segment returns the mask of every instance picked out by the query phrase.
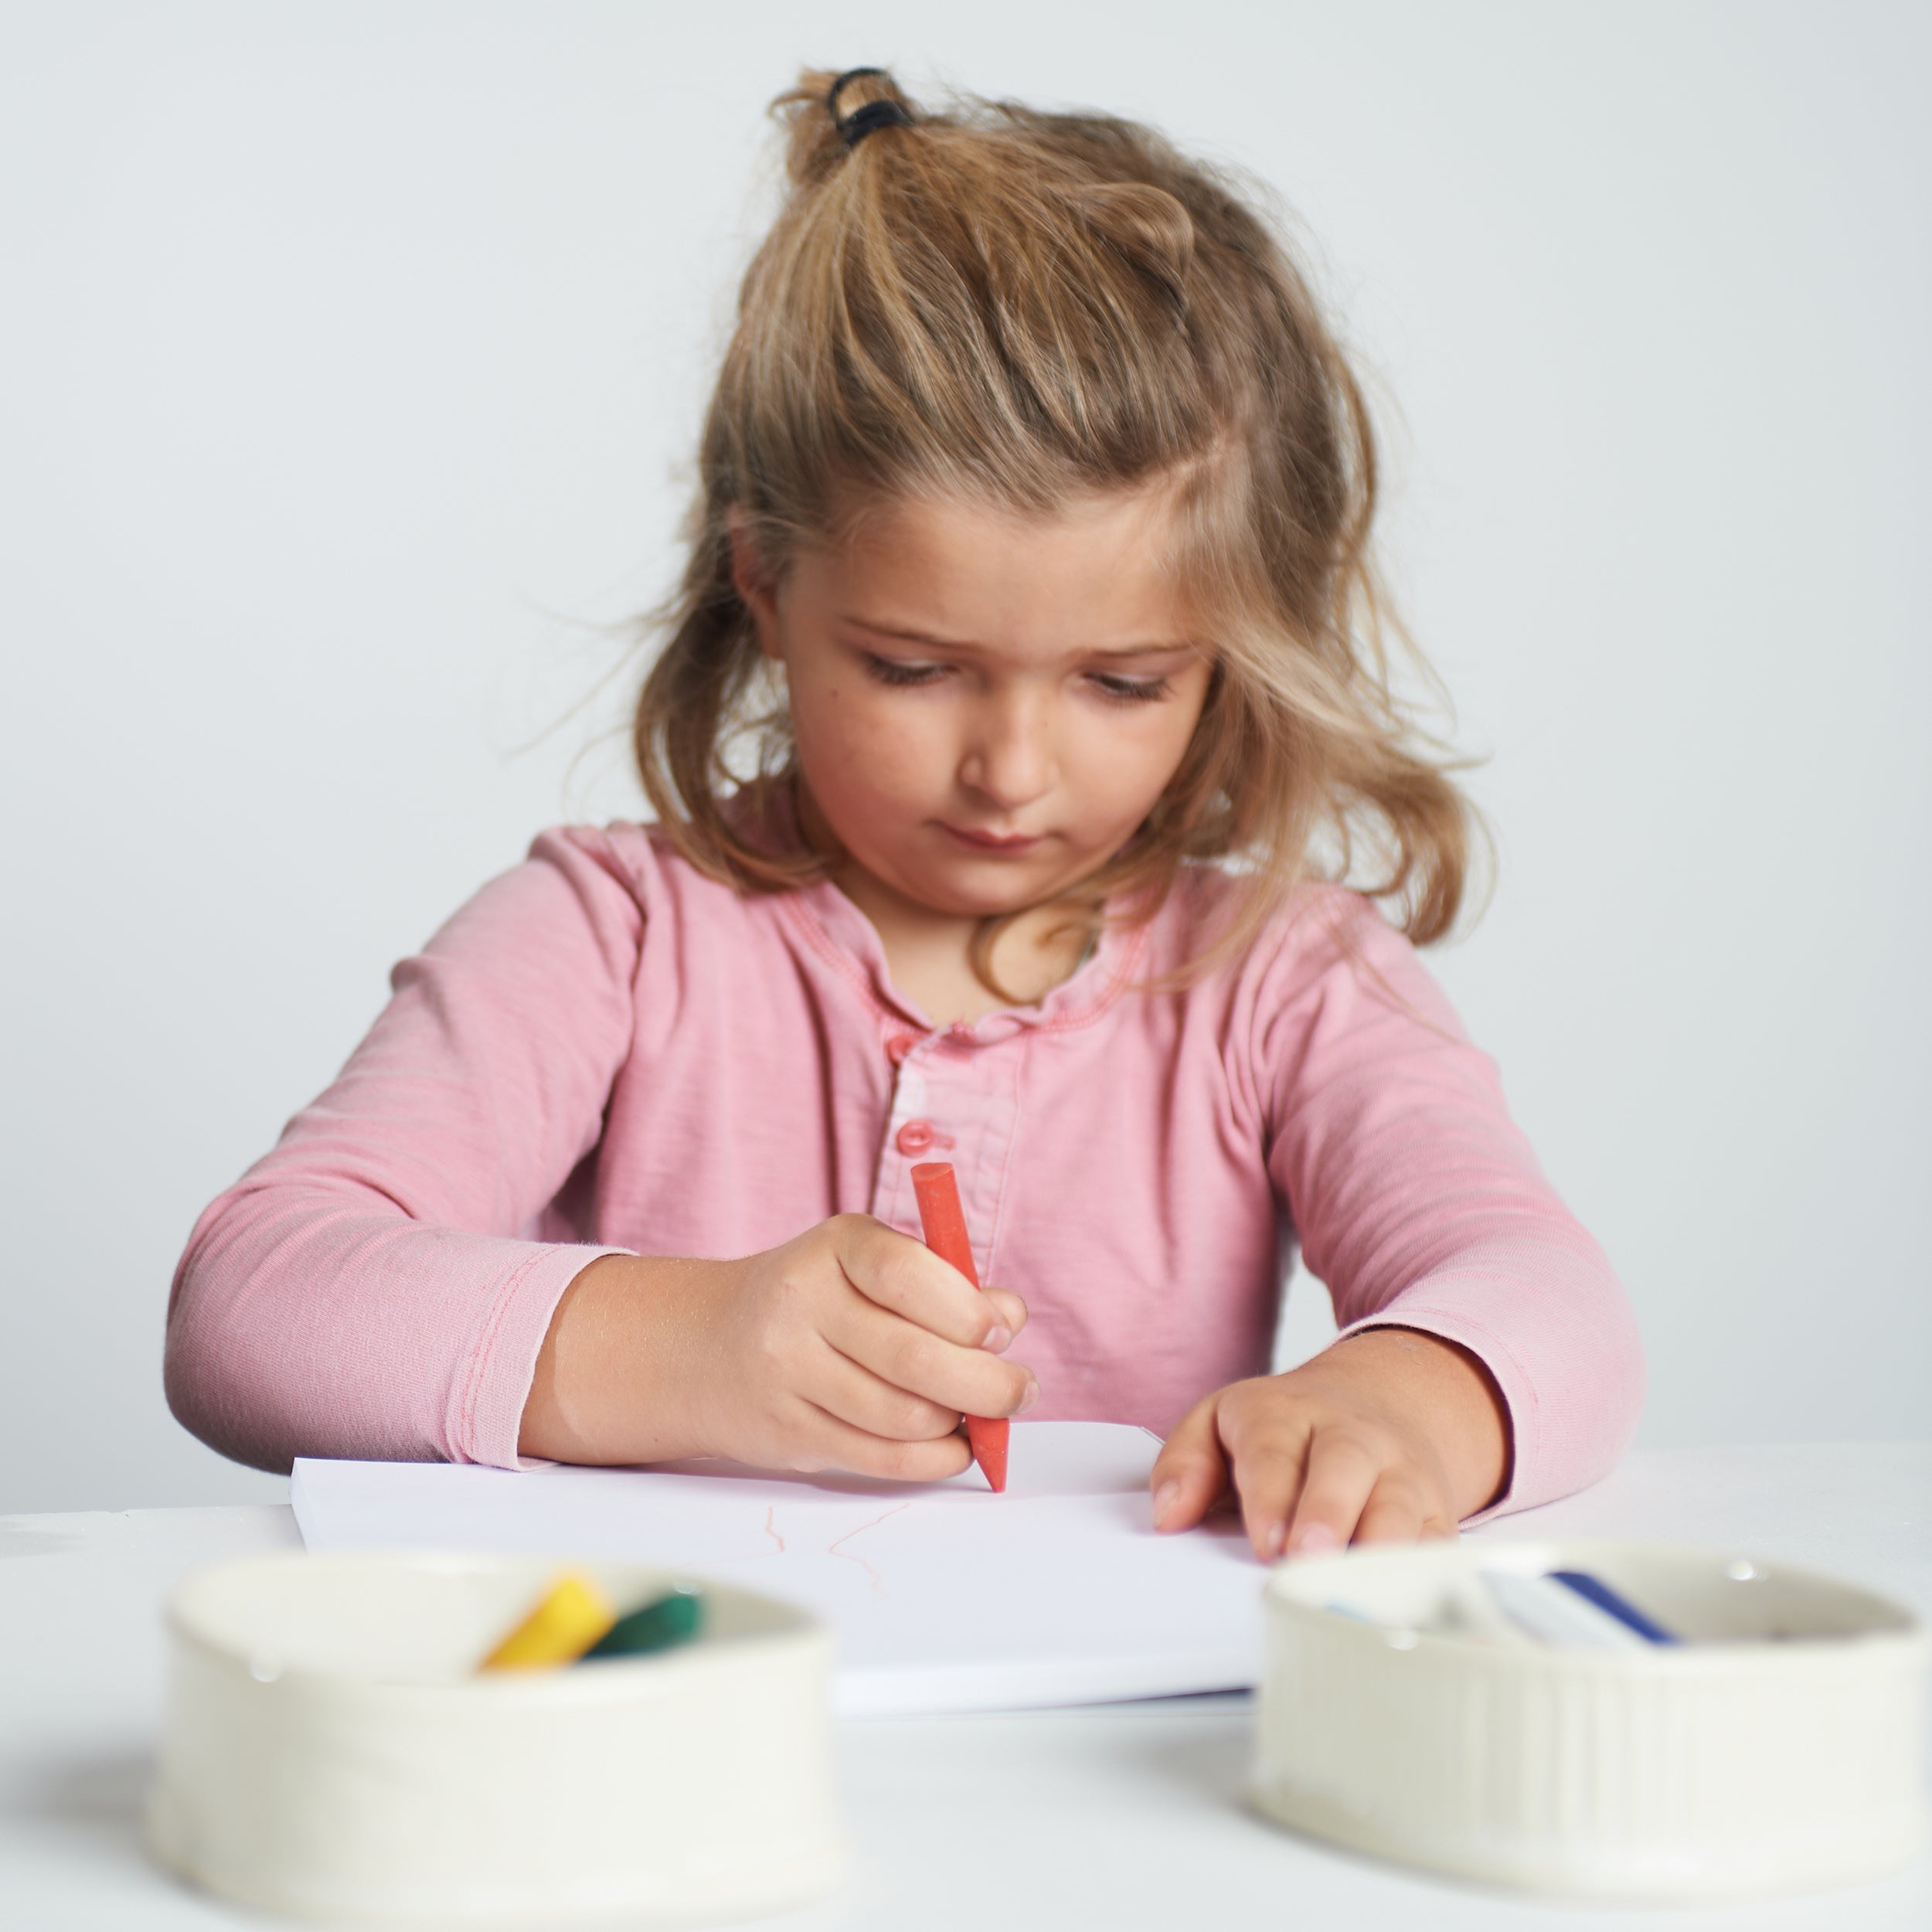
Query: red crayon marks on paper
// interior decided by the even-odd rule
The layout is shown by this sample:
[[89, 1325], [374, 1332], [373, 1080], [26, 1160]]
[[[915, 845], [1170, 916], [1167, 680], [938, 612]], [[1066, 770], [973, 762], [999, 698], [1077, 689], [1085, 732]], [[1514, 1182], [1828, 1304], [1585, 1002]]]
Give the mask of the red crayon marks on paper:
[[843, 1560], [855, 1563], [865, 1572], [875, 1594], [883, 1599], [890, 1594], [876, 1569], [864, 1557], [843, 1553], [841, 1546], [910, 1506], [904, 1502], [886, 1510], [879, 1516], [845, 1533], [828, 1546], [827, 1555], [843, 1556]]
[[[979, 1284], [953, 1168], [949, 1162], [917, 1164], [911, 1171], [926, 1245], [978, 1287]], [[1008, 1420], [968, 1417], [965, 1423], [972, 1454], [994, 1492], [1002, 1492], [1006, 1486], [1009, 1429]]]

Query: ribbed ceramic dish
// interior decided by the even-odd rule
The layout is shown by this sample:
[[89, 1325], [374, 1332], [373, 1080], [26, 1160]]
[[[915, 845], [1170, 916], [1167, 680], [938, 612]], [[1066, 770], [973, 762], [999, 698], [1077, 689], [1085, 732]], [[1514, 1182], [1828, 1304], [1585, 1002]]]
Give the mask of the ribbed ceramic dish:
[[[1908, 1861], [1926, 1840], [1927, 1631], [1910, 1611], [1872, 1593], [1816, 1573], [1736, 1552], [1610, 1542], [1515, 1543], [1482, 1541], [1356, 1550], [1281, 1565], [1268, 1582], [1267, 1647], [1252, 1797], [1264, 1813], [1306, 1832], [1389, 1859], [1513, 1888], [1586, 1898], [1693, 1901], [1821, 1887], [1871, 1876]], [[1536, 1574], [1560, 1568], [1592, 1573], [1686, 1641], [1675, 1646], [1608, 1650], [1549, 1648], [1520, 1636], [1497, 1610], [1478, 1574], [1485, 1567]]]
[[[799, 1904], [832, 1888], [844, 1866], [835, 1805], [827, 1694], [830, 1635], [791, 1607], [708, 1583], [702, 1638], [679, 1649], [544, 1672], [475, 1675], [475, 1663], [534, 1602], [558, 1566], [539, 1560], [403, 1554], [287, 1555], [219, 1565], [187, 1579], [169, 1605], [170, 1696], [148, 1824], [151, 1842], [165, 1862], [194, 1882], [241, 1903], [319, 1919], [566, 1923], [620, 1916], [631, 1922], [740, 1918]], [[687, 1580], [642, 1566], [583, 1565], [621, 1611]]]

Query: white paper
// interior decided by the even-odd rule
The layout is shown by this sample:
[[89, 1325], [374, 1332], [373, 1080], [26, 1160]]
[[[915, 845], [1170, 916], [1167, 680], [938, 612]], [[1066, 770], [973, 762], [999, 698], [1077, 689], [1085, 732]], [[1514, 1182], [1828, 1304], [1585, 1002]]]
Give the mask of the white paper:
[[995, 1496], [975, 1469], [942, 1485], [903, 1485], [842, 1476], [801, 1477], [699, 1462], [645, 1471], [557, 1467], [516, 1472], [450, 1464], [298, 1461], [291, 1491], [296, 1518], [308, 1549], [439, 1548], [653, 1562], [793, 1600], [831, 1624], [840, 1647], [834, 1701], [846, 1714], [912, 1714], [1045, 1706], [1246, 1688], [1260, 1673], [1264, 1572], [1232, 1519], [1166, 1537], [1152, 1531], [1147, 1484], [1158, 1440], [1139, 1428], [1104, 1423], [1020, 1423], [1013, 1426], [1008, 1492]]

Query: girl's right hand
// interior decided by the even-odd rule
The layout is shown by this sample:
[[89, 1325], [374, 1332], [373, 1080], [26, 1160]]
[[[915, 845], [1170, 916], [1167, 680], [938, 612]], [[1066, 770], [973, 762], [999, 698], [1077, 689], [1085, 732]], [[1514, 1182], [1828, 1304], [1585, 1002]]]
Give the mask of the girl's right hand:
[[971, 1458], [959, 1426], [963, 1414], [1004, 1417], [1031, 1406], [1039, 1391], [1030, 1372], [1001, 1356], [1027, 1318], [1020, 1298], [997, 1287], [980, 1291], [920, 1243], [866, 1216], [845, 1215], [824, 1222], [781, 1247], [737, 1261], [697, 1261], [624, 1256], [600, 1257], [576, 1277], [559, 1303], [539, 1355], [519, 1441], [523, 1455], [586, 1464], [651, 1463], [703, 1455], [802, 1471], [831, 1468], [907, 1481], [934, 1481], [961, 1471]]

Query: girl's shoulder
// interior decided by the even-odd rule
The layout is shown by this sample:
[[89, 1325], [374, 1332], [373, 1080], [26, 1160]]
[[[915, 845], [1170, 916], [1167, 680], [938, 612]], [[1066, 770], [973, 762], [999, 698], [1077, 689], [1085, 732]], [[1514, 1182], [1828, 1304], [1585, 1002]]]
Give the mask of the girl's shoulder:
[[785, 942], [780, 901], [790, 893], [746, 893], [706, 873], [683, 854], [672, 838], [655, 825], [617, 820], [600, 825], [570, 823], [546, 828], [532, 842], [524, 862], [485, 889], [481, 899], [497, 905], [512, 924], [547, 923], [588, 930], [607, 947], [628, 948], [633, 958], [640, 947], [728, 951]]
[[1228, 931], [1243, 912], [1242, 880], [1217, 869], [1192, 868], [1150, 926], [1138, 978], [1150, 988], [1167, 985], [1197, 1020], [1205, 1020], [1230, 1054], [1255, 1069], [1300, 1064], [1318, 1040], [1327, 1053], [1346, 1041], [1348, 1051], [1405, 1052], [1466, 1044], [1466, 1035], [1451, 1005], [1410, 941], [1369, 896], [1334, 883], [1309, 882], [1291, 892], [1231, 955], [1224, 949]]
[[711, 919], [742, 917], [775, 895], [745, 893], [696, 866], [664, 829], [653, 823], [617, 820], [600, 825], [563, 825], [545, 830], [532, 842], [528, 859], [576, 876], [590, 875], [632, 897], [646, 917], [689, 914]]
[[1175, 976], [1203, 985], [1252, 985], [1257, 982], [1304, 982], [1337, 970], [1413, 964], [1415, 950], [1366, 895], [1345, 886], [1320, 880], [1305, 882], [1281, 898], [1245, 940], [1230, 949], [1230, 940], [1247, 913], [1248, 881], [1216, 864], [1187, 866], [1147, 930], [1141, 972], [1151, 980]]
[[599, 868], [636, 894], [646, 908], [685, 909], [712, 917], [768, 920], [777, 901], [795, 896], [797, 887], [784, 883], [791, 861], [808, 856], [798, 825], [796, 804], [788, 787], [756, 783], [743, 786], [723, 804], [720, 817], [725, 844], [742, 857], [757, 854], [774, 861], [774, 876], [768, 885], [748, 887], [725, 875], [736, 867], [707, 866], [699, 855], [709, 842], [703, 825], [672, 828], [650, 821], [614, 820], [600, 827], [570, 825], [542, 834], [531, 850], [532, 858], [563, 856]]

